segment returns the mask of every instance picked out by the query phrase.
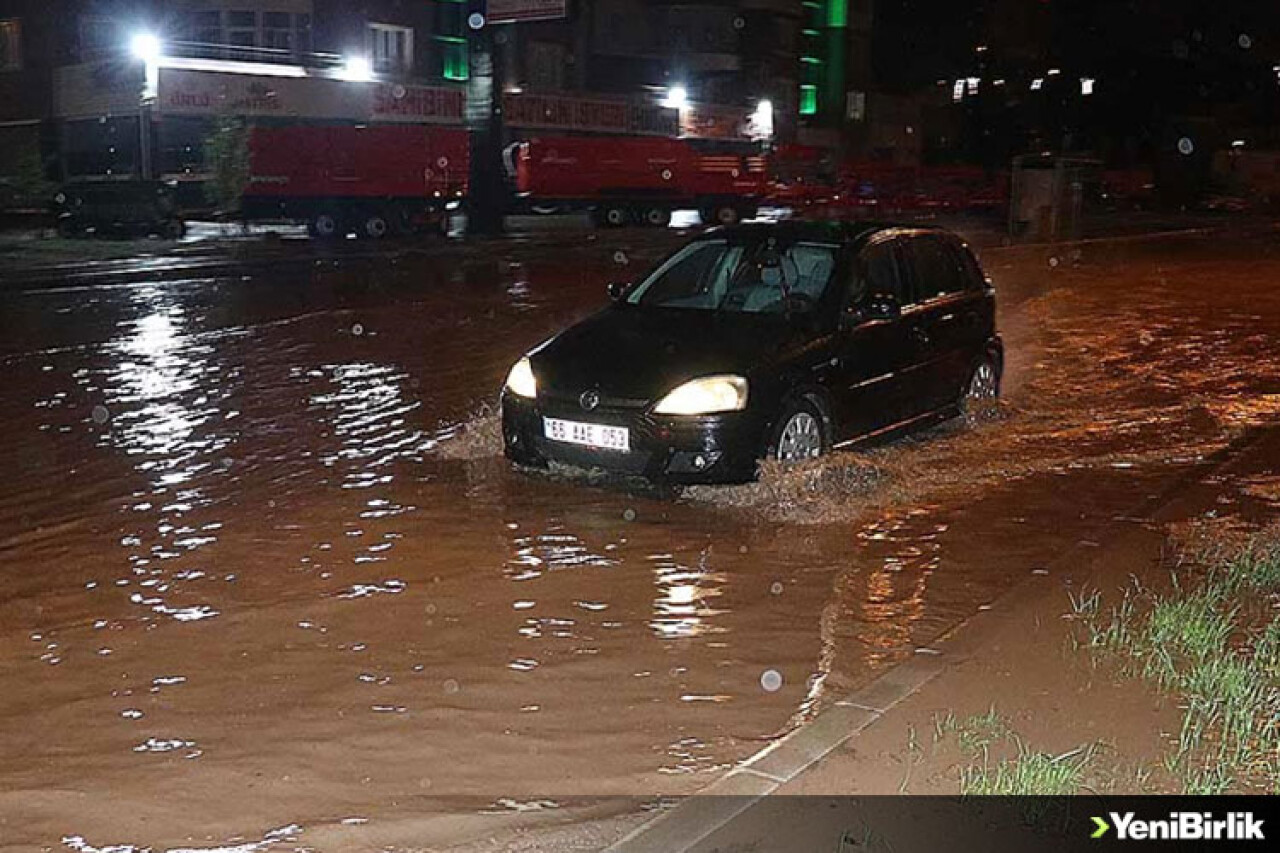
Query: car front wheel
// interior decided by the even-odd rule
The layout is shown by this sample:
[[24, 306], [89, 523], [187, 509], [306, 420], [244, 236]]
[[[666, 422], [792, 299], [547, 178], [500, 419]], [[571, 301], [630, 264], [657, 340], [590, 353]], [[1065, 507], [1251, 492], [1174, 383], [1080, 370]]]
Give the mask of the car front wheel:
[[806, 399], [795, 402], [786, 407], [778, 421], [774, 437], [768, 453], [769, 457], [785, 464], [791, 464], [817, 458], [827, 452], [829, 448], [823, 425], [822, 415], [814, 403]]

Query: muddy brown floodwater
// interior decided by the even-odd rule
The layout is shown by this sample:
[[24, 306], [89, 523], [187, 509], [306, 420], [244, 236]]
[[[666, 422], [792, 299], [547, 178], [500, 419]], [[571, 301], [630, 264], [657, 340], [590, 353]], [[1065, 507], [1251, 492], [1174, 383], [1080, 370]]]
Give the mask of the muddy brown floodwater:
[[1266, 241], [1187, 240], [1089, 247], [1078, 263], [1050, 267], [1042, 250], [989, 251], [1009, 354], [1005, 405], [980, 425], [956, 425], [734, 489], [693, 489], [677, 499], [511, 472], [498, 456], [491, 402], [510, 362], [550, 332], [599, 305], [616, 269], [604, 242], [541, 257], [534, 246], [450, 260], [320, 267], [304, 273], [0, 294], [0, 441], [5, 459], [0, 509], [0, 849], [299, 848], [334, 850], [421, 846], [437, 820], [570, 806], [579, 797], [687, 793], [993, 600], [1018, 579], [1131, 510], [1193, 463], [1280, 414], [1280, 261]]

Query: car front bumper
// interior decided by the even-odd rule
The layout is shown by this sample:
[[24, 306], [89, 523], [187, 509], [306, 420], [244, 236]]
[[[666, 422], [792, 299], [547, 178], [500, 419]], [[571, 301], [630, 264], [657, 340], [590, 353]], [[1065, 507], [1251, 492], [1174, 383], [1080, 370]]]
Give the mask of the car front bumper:
[[[755, 477], [758, 460], [763, 453], [766, 424], [760, 417], [749, 411], [706, 416], [656, 416], [640, 408], [617, 408], [604, 405], [588, 413], [574, 402], [551, 399], [526, 400], [504, 392], [501, 400], [504, 455], [518, 464], [541, 467], [551, 462], [678, 484], [747, 482]], [[603, 450], [547, 439], [544, 432], [543, 417], [628, 428], [630, 451]]]

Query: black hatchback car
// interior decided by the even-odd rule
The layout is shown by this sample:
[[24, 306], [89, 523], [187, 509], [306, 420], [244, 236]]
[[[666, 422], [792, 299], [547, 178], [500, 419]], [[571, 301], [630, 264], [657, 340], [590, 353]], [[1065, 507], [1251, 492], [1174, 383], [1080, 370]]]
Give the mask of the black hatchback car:
[[1004, 351], [996, 330], [994, 290], [965, 242], [941, 230], [850, 222], [785, 222], [712, 229], [687, 243], [635, 284], [611, 287], [612, 305], [541, 344], [512, 367], [501, 396], [505, 454], [519, 465], [542, 466], [551, 461], [677, 483], [745, 481], [754, 477], [762, 457], [791, 462], [816, 457], [835, 447], [957, 415], [977, 402], [998, 396]]

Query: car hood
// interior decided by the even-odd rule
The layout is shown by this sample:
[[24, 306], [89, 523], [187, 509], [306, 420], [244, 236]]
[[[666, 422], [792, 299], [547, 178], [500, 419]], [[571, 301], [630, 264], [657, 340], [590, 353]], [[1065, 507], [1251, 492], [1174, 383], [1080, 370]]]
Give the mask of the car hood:
[[575, 396], [588, 389], [597, 389], [603, 396], [635, 401], [653, 401], [688, 379], [727, 372], [743, 375], [778, 356], [797, 335], [796, 327], [779, 315], [690, 310], [652, 309], [613, 306], [569, 328], [539, 347], [531, 356], [539, 387], [554, 396]]

